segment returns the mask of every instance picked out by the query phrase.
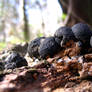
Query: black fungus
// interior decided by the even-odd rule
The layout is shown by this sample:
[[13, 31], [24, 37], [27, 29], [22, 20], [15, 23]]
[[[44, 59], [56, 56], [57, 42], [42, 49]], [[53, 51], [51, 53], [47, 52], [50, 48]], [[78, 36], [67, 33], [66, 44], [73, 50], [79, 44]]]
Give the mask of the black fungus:
[[41, 37], [37, 38], [31, 41], [28, 46], [28, 53], [31, 58], [34, 57], [39, 58], [40, 56], [39, 57], [39, 52], [38, 52], [40, 44], [42, 43], [45, 38], [46, 37]]
[[55, 37], [49, 37], [47, 38], [46, 38], [42, 44], [41, 44], [39, 49], [39, 53], [41, 57], [41, 58], [46, 59], [49, 57], [53, 57], [59, 50], [60, 52], [61, 47], [60, 46], [56, 41]]
[[57, 29], [54, 35], [56, 37], [60, 39], [61, 41], [60, 45], [61, 43], [61, 47], [65, 45], [65, 44], [71, 40], [76, 40], [76, 39], [70, 27], [59, 27], [61, 28]]
[[0, 71], [4, 70], [4, 62], [1, 61], [0, 64]]
[[91, 35], [92, 37], [92, 32], [87, 24], [79, 23], [77, 24], [75, 24], [72, 28], [72, 30], [74, 34], [78, 41], [81, 41], [83, 43], [88, 44], [90, 40]]
[[11, 69], [18, 68], [23, 66], [27, 66], [28, 64], [25, 58], [20, 56], [18, 53], [14, 52], [12, 53], [8, 56], [7, 57], [5, 60], [5, 69]]
[[75, 24], [72, 28], [72, 30], [79, 44], [80, 49], [81, 47], [81, 52], [80, 50], [81, 54], [83, 54], [87, 53], [87, 49], [90, 48], [90, 39], [92, 35], [92, 32], [90, 28], [87, 24], [79, 23], [77, 24]]

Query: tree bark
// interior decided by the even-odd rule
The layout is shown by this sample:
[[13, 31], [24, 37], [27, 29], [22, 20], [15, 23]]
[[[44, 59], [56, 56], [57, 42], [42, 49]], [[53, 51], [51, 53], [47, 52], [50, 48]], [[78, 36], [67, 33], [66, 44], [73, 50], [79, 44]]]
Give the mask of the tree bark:
[[[92, 15], [92, 0], [58, 0], [63, 10], [63, 12], [67, 14], [67, 16], [64, 23], [65, 23], [65, 25], [71, 26], [75, 24], [76, 23], [81, 22], [89, 24], [91, 27], [92, 25], [92, 17], [91, 19]], [[67, 18], [68, 16], [68, 20]]]

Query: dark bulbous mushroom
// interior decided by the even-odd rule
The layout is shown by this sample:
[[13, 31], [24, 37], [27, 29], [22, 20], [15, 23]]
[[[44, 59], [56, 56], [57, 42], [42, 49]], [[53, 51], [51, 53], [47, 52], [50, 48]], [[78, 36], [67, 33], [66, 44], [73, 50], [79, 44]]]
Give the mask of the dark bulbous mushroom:
[[34, 57], [39, 59], [40, 57], [39, 52], [38, 52], [40, 44], [42, 43], [45, 38], [46, 37], [41, 37], [37, 38], [31, 41], [28, 46], [28, 50], [27, 50], [30, 57], [33, 58], [34, 58]]
[[90, 28], [87, 24], [79, 23], [77, 24], [75, 24], [72, 28], [72, 33], [73, 31], [75, 38], [76, 36], [77, 42], [80, 44], [78, 44], [81, 49], [81, 54], [83, 54], [87, 53], [87, 49], [90, 48], [90, 39], [92, 35], [92, 32]]
[[39, 53], [42, 59], [46, 59], [50, 57], [51, 58], [57, 53], [61, 50], [61, 46], [57, 43], [59, 42], [58, 38], [52, 37], [47, 37], [44, 41], [40, 46], [39, 51]]
[[27, 66], [28, 64], [25, 58], [20, 56], [21, 55], [15, 52], [13, 52], [8, 56], [7, 57], [5, 60], [5, 69], [11, 69], [18, 68], [23, 66]]
[[76, 39], [70, 27], [59, 27], [61, 28], [57, 29], [54, 35], [56, 37], [60, 39], [61, 41], [60, 45], [62, 46], [60, 47], [66, 47], [67, 43], [69, 43], [76, 40]]
[[77, 39], [77, 40], [82, 42], [83, 43], [91, 41], [90, 40], [91, 35], [92, 37], [92, 32], [90, 28], [87, 24], [79, 23], [77, 24], [76, 24], [72, 27], [72, 31]]

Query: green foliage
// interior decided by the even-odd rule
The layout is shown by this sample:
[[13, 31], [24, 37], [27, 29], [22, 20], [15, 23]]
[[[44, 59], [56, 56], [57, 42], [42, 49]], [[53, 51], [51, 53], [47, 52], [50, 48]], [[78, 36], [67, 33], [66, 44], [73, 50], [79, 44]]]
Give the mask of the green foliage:
[[63, 21], [64, 19], [65, 21], [65, 19], [67, 15], [64, 13], [63, 13], [61, 17]]
[[15, 36], [11, 36], [9, 40], [10, 43], [13, 44], [17, 44], [19, 42], [24, 42], [24, 40], [22, 40]]
[[44, 34], [41, 33], [37, 34], [37, 37], [42, 37], [43, 35]]
[[42, 37], [43, 35], [44, 34], [39, 31], [41, 30], [38, 30], [37, 35], [37, 37]]
[[4, 49], [6, 47], [6, 43], [4, 42], [0, 42], [0, 50]]

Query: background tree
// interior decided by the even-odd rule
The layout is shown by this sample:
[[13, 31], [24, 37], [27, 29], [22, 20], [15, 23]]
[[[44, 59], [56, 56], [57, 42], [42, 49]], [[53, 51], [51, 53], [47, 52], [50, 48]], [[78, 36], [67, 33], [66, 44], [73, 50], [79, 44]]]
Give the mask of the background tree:
[[24, 36], [26, 42], [27, 41], [30, 39], [29, 34], [29, 29], [27, 16], [27, 9], [26, 11], [27, 0], [23, 0], [23, 9], [24, 21], [24, 30], [23, 28], [24, 32]]
[[58, 0], [63, 10], [63, 13], [67, 14], [67, 16], [64, 22], [65, 25], [67, 25], [71, 26], [76, 23], [79, 22], [81, 22], [89, 24], [91, 27], [92, 25], [92, 17], [91, 19], [92, 15], [92, 0]]

